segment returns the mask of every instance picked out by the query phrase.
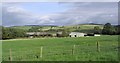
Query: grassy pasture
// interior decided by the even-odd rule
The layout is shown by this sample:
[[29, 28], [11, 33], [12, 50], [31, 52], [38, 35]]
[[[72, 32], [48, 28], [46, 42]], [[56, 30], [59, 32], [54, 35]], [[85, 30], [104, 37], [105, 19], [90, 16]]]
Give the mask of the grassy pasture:
[[[103, 27], [103, 25], [89, 25], [85, 24], [87, 25], [83, 24], [85, 25], [73, 25], [61, 27], [62, 26], [54, 27], [52, 28], [53, 30], [62, 29], [70, 29], [68, 30], [73, 31], [77, 29], [73, 28], [74, 27], [80, 27], [81, 32], [82, 31], [93, 30], [95, 26], [98, 26], [101, 30]], [[28, 30], [33, 26], [13, 26], [15, 27], [11, 27], [14, 28], [26, 30]], [[46, 30], [52, 29], [50, 28], [52, 27], [50, 26], [44, 26], [41, 28], [40, 29], [45, 31]]]
[[[14, 40], [3, 40], [2, 46], [3, 50], [2, 55], [3, 55], [2, 60], [5, 61], [9, 61], [9, 58], [10, 54], [9, 49], [12, 49], [12, 57], [13, 61], [117, 61], [118, 59], [118, 49], [117, 51], [118, 43], [118, 36], [114, 35], [116, 36], [109, 36], [105, 35], [107, 36], [93, 37], [87, 37], [71, 38], [38, 38], [23, 40], [18, 40], [20, 39]], [[97, 52], [96, 43], [98, 40], [100, 44], [100, 52]], [[43, 56], [44, 57], [40, 58], [40, 47], [43, 46]], [[72, 54], [72, 50], [74, 45], [75, 45], [74, 52], [74, 54]]]
[[13, 26], [15, 27], [11, 27], [14, 28], [26, 30], [28, 30], [33, 26]]

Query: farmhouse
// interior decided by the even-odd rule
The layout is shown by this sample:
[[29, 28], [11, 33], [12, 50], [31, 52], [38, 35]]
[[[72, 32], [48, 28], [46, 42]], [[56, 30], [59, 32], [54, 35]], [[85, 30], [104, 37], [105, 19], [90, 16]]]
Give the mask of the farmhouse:
[[68, 35], [71, 37], [84, 37], [85, 33], [76, 32], [72, 32]]

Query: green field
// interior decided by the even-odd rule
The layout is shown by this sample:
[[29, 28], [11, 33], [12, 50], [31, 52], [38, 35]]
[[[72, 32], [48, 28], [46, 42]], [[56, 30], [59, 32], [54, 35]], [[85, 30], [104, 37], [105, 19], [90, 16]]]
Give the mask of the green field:
[[[21, 39], [13, 40], [3, 40], [2, 46], [3, 48], [2, 56], [3, 54], [2, 60], [5, 61], [9, 61], [10, 54], [10, 50], [9, 52], [10, 48], [12, 52], [11, 53], [12, 61], [117, 61], [118, 59], [118, 37], [117, 35], [111, 36], [110, 36], [104, 35], [106, 36], [94, 37], [87, 37], [71, 38], [39, 38], [27, 39], [19, 40]], [[97, 52], [97, 48], [96, 43], [98, 41], [100, 46], [99, 49], [100, 47], [100, 52]], [[42, 45], [43, 47], [42, 58], [40, 58], [40, 51], [41, 53], [40, 49]], [[73, 47], [75, 44], [75, 48], [73, 49]], [[73, 51], [71, 50], [75, 50]]]
[[[103, 28], [103, 25], [94, 25], [82, 24], [84, 25], [80, 24], [82, 25], [72, 25], [61, 27], [63, 26], [57, 26], [52, 28], [53, 30], [64, 29], [69, 29], [69, 31], [74, 31], [79, 29], [73, 28], [76, 27], [80, 27], [79, 32], [90, 32], [92, 30], [93, 32], [94, 27], [97, 26], [101, 29]], [[39, 27], [37, 26], [14, 26], [10, 28], [15, 28], [19, 29], [28, 30], [32, 28], [33, 27]], [[38, 26], [43, 28], [39, 28], [44, 31], [52, 29], [51, 28], [51, 26]]]

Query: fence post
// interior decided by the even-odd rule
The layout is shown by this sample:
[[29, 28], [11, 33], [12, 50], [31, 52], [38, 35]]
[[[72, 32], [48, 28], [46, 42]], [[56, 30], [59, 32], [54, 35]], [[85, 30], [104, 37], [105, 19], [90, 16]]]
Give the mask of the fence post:
[[41, 45], [40, 57], [41, 58], [42, 58], [42, 54], [43, 50], [42, 52], [43, 48]]
[[100, 45], [98, 41], [97, 44], [97, 52], [100, 52]]
[[10, 48], [9, 52], [10, 50], [10, 56], [9, 60], [12, 61], [12, 50]]
[[72, 55], [74, 55], [75, 51], [75, 44], [72, 49]]

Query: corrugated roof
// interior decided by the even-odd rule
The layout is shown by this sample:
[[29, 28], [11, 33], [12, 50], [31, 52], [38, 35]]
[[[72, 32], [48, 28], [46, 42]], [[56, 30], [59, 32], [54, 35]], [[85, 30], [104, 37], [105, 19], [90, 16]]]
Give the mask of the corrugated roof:
[[72, 32], [68, 35], [79, 34], [86, 34], [84, 33], [76, 32]]

